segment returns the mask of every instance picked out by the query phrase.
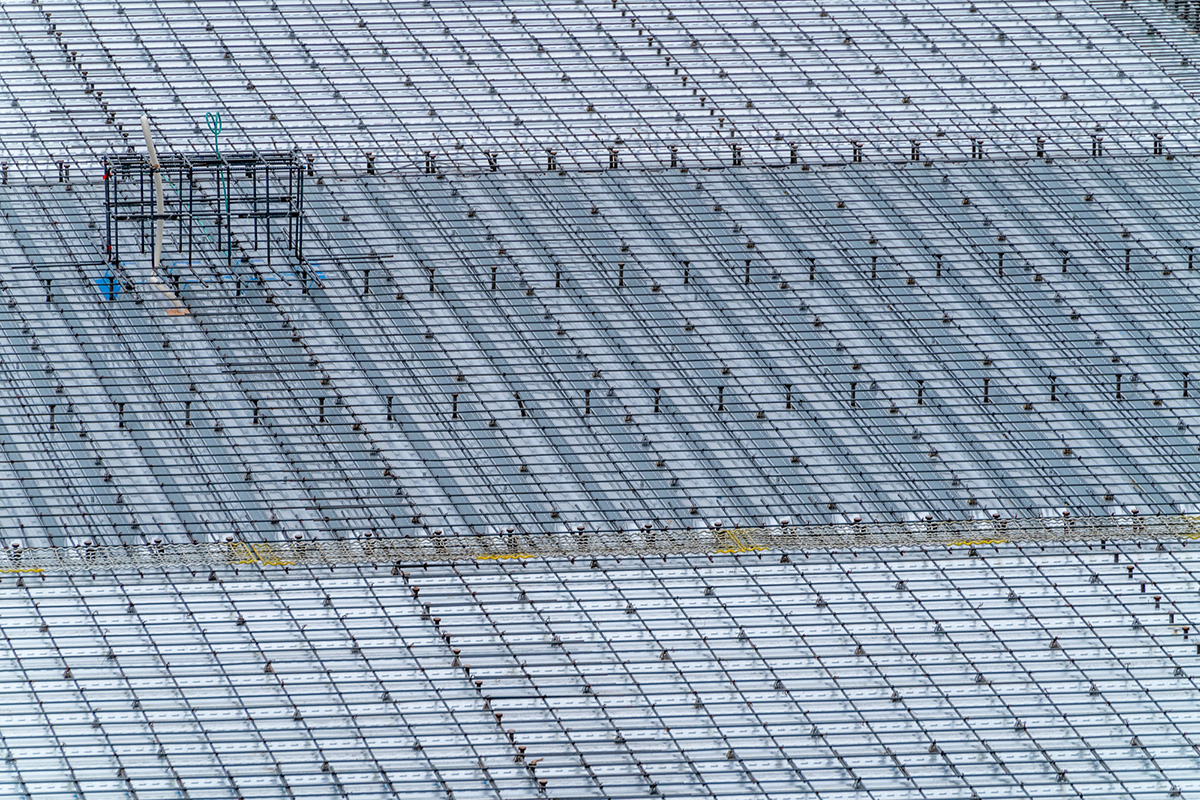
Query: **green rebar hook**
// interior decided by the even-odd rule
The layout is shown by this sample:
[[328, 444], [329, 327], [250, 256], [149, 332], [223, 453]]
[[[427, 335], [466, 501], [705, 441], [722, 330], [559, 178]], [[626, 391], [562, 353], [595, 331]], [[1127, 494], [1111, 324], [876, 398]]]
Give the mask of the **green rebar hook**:
[[216, 155], [219, 159], [219, 141], [218, 137], [222, 129], [222, 122], [220, 112], [207, 112], [205, 116], [207, 126], [214, 137], [214, 147]]
[[[216, 157], [220, 162], [219, 142], [219, 135], [222, 129], [222, 121], [220, 111], [216, 112], [206, 112], [205, 118], [207, 127], [214, 137], [214, 149]], [[227, 256], [231, 258], [232, 243], [231, 238], [229, 188], [227, 185], [224, 192], [227, 247], [228, 251]], [[217, 168], [218, 210], [220, 206], [222, 196], [220, 163], [219, 162]], [[218, 243], [219, 241], [219, 226], [218, 228]]]

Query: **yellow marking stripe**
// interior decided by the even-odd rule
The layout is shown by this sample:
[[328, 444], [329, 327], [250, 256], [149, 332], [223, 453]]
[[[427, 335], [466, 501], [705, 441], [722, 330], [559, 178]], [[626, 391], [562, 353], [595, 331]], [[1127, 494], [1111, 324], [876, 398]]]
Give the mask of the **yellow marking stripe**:
[[[231, 546], [233, 553], [231, 556], [231, 563], [242, 565], [256, 564], [258, 560], [254, 555], [252, 550], [246, 545], [241, 543], [237, 543]], [[244, 557], [237, 560], [236, 555], [241, 555]]]
[[[232, 553], [231, 558], [231, 563], [242, 565], [248, 565], [260, 563], [266, 565], [279, 566], [294, 565], [294, 562], [280, 560], [273, 552], [270, 546], [264, 543], [252, 544], [237, 543], [231, 546]], [[266, 557], [258, 551], [260, 547], [267, 553]], [[240, 554], [241, 558], [237, 558]]]
[[[250, 545], [251, 548], [262, 563], [275, 566], [286, 565], [294, 565], [294, 562], [280, 560], [273, 552], [269, 544], [261, 543], [257, 545]], [[260, 547], [269, 555], [264, 558], [258, 549]]]
[[733, 541], [735, 548], [719, 549], [715, 552], [723, 554], [731, 554], [764, 551], [771, 549], [764, 546], [758, 546], [753, 543], [753, 537], [751, 533], [742, 529], [722, 529], [717, 534], [723, 534]]

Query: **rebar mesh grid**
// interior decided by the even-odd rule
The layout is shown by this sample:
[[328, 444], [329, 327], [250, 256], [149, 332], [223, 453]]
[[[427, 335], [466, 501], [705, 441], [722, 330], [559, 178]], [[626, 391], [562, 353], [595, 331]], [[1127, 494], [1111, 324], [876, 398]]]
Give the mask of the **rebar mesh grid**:
[[1191, 796], [1199, 788], [1200, 748], [1193, 726], [1200, 664], [1195, 541], [1162, 543], [1014, 544], [958, 548], [810, 551], [804, 553], [645, 557], [367, 567], [215, 570], [214, 581], [171, 572], [0, 575], [5, 704], [0, 717], [0, 796], [165, 799], [186, 795], [197, 800], [451, 796], [465, 800], [714, 798], [877, 797], [918, 800], [940, 795], [1015, 800], [1046, 795], [1141, 800]]
[[145, 112], [166, 149], [201, 151], [212, 147], [204, 114], [221, 109], [233, 147], [301, 149], [325, 172], [586, 169], [751, 164], [1029, 157], [1102, 157], [1109, 154], [1179, 154], [1196, 151], [1196, 66], [1200, 59], [1194, 7], [1153, 2], [1004, 0], [1000, 2], [842, 2], [811, 5], [735, 0], [671, 7], [641, 0], [579, 3], [538, 0], [451, 4], [410, 0], [339, 3], [273, 0], [228, 5], [159, 0], [125, 6], [99, 2], [39, 0], [0, 7], [0, 104], [9, 115], [0, 154], [15, 178], [38, 179], [72, 164], [76, 175], [93, 171], [100, 158], [137, 145], [136, 120]]
[[122, 258], [133, 288], [116, 294], [104, 260], [103, 188], [97, 184], [10, 187], [0, 195], [0, 258], [14, 267], [0, 279], [3, 475], [8, 514], [0, 520], [0, 539], [28, 546], [245, 539], [430, 536], [437, 532], [618, 530], [818, 523], [1041, 515], [1195, 514], [1200, 463], [1195, 376], [1200, 370], [1195, 253], [1200, 178], [1193, 159], [1130, 158], [1068, 163], [752, 168], [692, 172], [333, 178], [306, 186], [305, 263], [267, 267], [263, 243], [238, 235], [233, 268], [203, 260], [187, 271], [176, 226], [167, 225], [164, 266], [175, 270], [190, 317], [169, 317], [144, 255]]

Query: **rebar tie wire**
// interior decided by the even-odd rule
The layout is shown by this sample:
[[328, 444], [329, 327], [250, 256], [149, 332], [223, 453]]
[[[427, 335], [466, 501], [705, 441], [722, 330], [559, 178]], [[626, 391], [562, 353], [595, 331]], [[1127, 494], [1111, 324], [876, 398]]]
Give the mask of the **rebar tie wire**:
[[320, 567], [416, 564], [591, 557], [717, 555], [762, 555], [767, 552], [899, 550], [919, 551], [925, 548], [962, 548], [968, 557], [978, 556], [980, 547], [1003, 548], [1030, 544], [1181, 542], [1200, 539], [1200, 515], [1123, 516], [1107, 517], [1053, 518], [779, 525], [774, 526], [646, 531], [435, 535], [345, 539], [242, 541], [231, 536], [226, 542], [156, 542], [152, 544], [97, 545], [21, 548], [15, 545], [0, 551], [0, 581], [8, 574], [73, 573], [181, 567], [190, 569], [232, 567]]

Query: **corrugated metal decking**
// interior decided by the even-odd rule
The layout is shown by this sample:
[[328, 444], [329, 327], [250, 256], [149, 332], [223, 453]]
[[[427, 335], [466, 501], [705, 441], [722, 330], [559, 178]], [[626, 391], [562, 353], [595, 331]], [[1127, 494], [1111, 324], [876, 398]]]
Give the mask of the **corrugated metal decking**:
[[233, 228], [242, 250], [228, 270], [224, 249], [195, 229], [197, 258], [187, 270], [176, 224], [167, 224], [164, 258], [192, 315], [170, 318], [133, 223], [124, 222], [120, 283], [104, 260], [104, 205], [97, 185], [11, 186], [2, 196], [0, 258], [14, 266], [0, 284], [5, 395], [2, 414], [10, 513], [0, 523], [5, 539], [37, 544], [294, 537], [572, 531], [813, 523], [1055, 515], [1193, 513], [1200, 460], [1194, 377], [1200, 364], [1194, 300], [1195, 171], [1191, 160], [1107, 159], [1095, 162], [717, 171], [477, 176], [365, 176], [305, 184], [305, 262], [288, 261], [284, 227], [273, 227], [274, 265], [244, 219]]
[[444, 171], [488, 169], [490, 153], [502, 170], [544, 168], [550, 150], [559, 164], [570, 169], [607, 167], [612, 149], [624, 166], [729, 165], [737, 147], [746, 165], [787, 160], [794, 147], [801, 162], [850, 161], [857, 141], [865, 160], [905, 161], [913, 157], [966, 158], [981, 144], [985, 157], [1034, 156], [1041, 136], [1051, 157], [1152, 152], [1158, 135], [1168, 153], [1195, 151], [1199, 46], [1188, 24], [1155, 1], [1000, 0], [996, 2], [844, 0], [817, 5], [735, 0], [666, 5], [644, 1], [505, 0], [501, 3], [382, 0], [352, 4], [271, 0], [227, 4], [165, 0], [120, 4], [88, 0], [41, 0], [0, 7], [0, 104], [8, 113], [0, 155], [17, 175], [53, 174], [55, 162], [65, 158], [89, 173], [101, 156], [138, 141], [140, 114], [152, 116], [162, 149], [206, 150], [211, 146], [204, 113], [221, 108], [234, 147], [299, 148], [315, 158], [321, 170], [364, 170], [369, 151], [380, 169], [423, 170], [427, 150]]
[[781, 564], [779, 555], [473, 564], [327, 573], [220, 572], [216, 581], [183, 573], [111, 577], [0, 578], [5, 688], [0, 796], [190, 798], [385, 797], [972, 797], [1187, 797], [1200, 789], [1195, 733], [1197, 588], [1193, 542], [1188, 546], [981, 547], [978, 559], [957, 550], [810, 553]]
[[[0, 4], [0, 560], [0, 798], [649, 798], [653, 797], [1012, 800], [1038, 797], [1187, 798], [1200, 793], [1196, 739], [1198, 436], [1196, 270], [1197, 3], [1101, 0], [766, 3], [356, 1], [352, 3], [37, 0]], [[161, 275], [151, 263], [153, 201], [136, 120], [147, 113], [162, 160], [166, 215]], [[204, 116], [218, 110], [225, 127], [215, 142]]]

